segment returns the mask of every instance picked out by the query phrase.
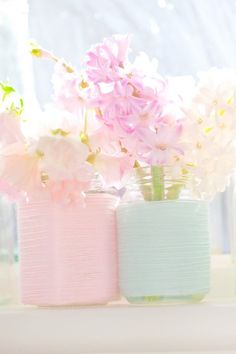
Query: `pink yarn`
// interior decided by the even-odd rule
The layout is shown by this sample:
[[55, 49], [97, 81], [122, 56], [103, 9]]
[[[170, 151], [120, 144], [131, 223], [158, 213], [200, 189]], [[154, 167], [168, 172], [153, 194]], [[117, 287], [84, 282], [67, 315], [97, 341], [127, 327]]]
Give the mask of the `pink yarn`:
[[118, 298], [118, 281], [115, 212], [117, 197], [107, 194], [88, 194], [84, 205], [66, 206], [54, 203], [47, 197], [43, 196], [28, 203], [24, 202], [20, 203], [18, 210], [20, 240], [21, 274], [21, 288], [22, 300], [23, 304], [46, 305], [98, 304], [103, 304]]

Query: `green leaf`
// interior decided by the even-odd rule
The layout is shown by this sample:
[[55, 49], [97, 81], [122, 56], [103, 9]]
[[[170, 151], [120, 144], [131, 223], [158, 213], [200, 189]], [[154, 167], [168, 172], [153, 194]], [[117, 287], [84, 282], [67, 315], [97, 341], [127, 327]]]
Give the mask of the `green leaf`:
[[7, 96], [14, 92], [15, 92], [15, 90], [12, 86], [5, 84], [4, 84], [0, 82], [0, 86], [2, 91], [3, 91], [3, 95], [2, 100], [3, 101], [5, 100]]
[[23, 99], [16, 94], [16, 90], [11, 86], [7, 83], [0, 82], [0, 93], [2, 93], [0, 103], [2, 103], [3, 107], [6, 111], [9, 111], [17, 115], [19, 115], [23, 112], [24, 106], [24, 104]]
[[20, 106], [23, 110], [24, 106], [24, 102], [22, 98], [20, 98]]

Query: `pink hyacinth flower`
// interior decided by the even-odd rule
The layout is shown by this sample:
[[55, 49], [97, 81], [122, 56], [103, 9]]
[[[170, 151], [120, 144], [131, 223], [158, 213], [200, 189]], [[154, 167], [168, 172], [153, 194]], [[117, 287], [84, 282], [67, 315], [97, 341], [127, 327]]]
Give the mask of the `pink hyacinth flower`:
[[102, 82], [107, 82], [119, 80], [122, 75], [123, 68], [127, 57], [130, 40], [130, 37], [127, 35], [117, 35], [106, 39], [101, 43], [91, 48], [91, 50], [87, 52], [86, 58], [87, 74], [89, 79], [95, 84]]
[[56, 181], [69, 180], [76, 178], [83, 181], [90, 179], [93, 172], [90, 164], [86, 161], [89, 154], [89, 150], [88, 146], [80, 142], [79, 139], [74, 138], [54, 137], [48, 136], [44, 136], [39, 139], [36, 150], [42, 152], [42, 157], [40, 161], [40, 165], [42, 170], [49, 176], [49, 178]]
[[84, 192], [88, 191], [89, 187], [90, 187], [91, 181], [77, 181], [75, 178], [74, 180], [54, 181], [50, 181], [47, 185], [47, 189], [49, 192], [53, 201], [57, 203], [60, 203], [65, 205], [69, 205], [73, 206], [79, 202], [83, 204]]
[[87, 88], [82, 88], [81, 85], [82, 79], [75, 71], [69, 72], [65, 66], [63, 61], [58, 61], [55, 66], [54, 74], [52, 80], [54, 88], [54, 102], [61, 108], [67, 111], [78, 115], [83, 111], [86, 105]]
[[1, 172], [1, 179], [6, 180], [8, 184], [16, 190], [20, 192], [25, 192], [29, 195], [34, 195], [42, 191], [42, 187], [41, 176], [39, 168], [38, 158], [35, 156], [25, 155], [13, 155], [5, 156], [3, 160], [3, 164]]
[[94, 167], [97, 171], [103, 178], [107, 186], [113, 186], [119, 188], [124, 185], [130, 176], [132, 172], [134, 161], [131, 157], [127, 155], [119, 156], [114, 156], [102, 154], [98, 154], [95, 159], [94, 163]]
[[22, 143], [24, 142], [24, 138], [21, 129], [21, 125], [19, 117], [9, 112], [3, 112], [1, 113], [0, 114], [0, 145], [4, 146], [14, 144], [19, 142]]
[[162, 124], [158, 127], [156, 132], [150, 130], [142, 129], [139, 130], [138, 134], [140, 138], [141, 152], [145, 153], [140, 155], [140, 159], [143, 159], [143, 161], [151, 165], [163, 165], [168, 164], [173, 154], [173, 153], [182, 154], [183, 152], [179, 144], [179, 138], [182, 131], [182, 127], [180, 123], [172, 126]]

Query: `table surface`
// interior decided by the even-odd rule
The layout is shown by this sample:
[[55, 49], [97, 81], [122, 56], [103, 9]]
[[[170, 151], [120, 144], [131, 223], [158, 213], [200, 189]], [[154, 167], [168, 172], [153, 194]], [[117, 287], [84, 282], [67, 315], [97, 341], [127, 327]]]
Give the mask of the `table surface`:
[[98, 353], [187, 353], [218, 353], [236, 353], [236, 300], [224, 302], [204, 302], [199, 304], [151, 306], [115, 305], [96, 307], [39, 308], [29, 307], [1, 307], [0, 312], [0, 354], [61, 354]]

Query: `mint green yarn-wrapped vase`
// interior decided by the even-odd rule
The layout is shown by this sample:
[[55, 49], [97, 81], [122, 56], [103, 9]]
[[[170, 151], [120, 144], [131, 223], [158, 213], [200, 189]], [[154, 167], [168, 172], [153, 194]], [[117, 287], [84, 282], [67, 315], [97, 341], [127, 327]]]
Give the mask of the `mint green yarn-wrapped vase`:
[[137, 169], [137, 175], [136, 182], [130, 187], [124, 201], [117, 209], [117, 220], [119, 248], [120, 287], [122, 295], [131, 303], [182, 302], [193, 302], [202, 300], [209, 290], [210, 276], [210, 254], [208, 224], [208, 202], [201, 200], [190, 199], [189, 194], [186, 189], [186, 176], [177, 179], [169, 178], [163, 168], [156, 167], [149, 169]]

